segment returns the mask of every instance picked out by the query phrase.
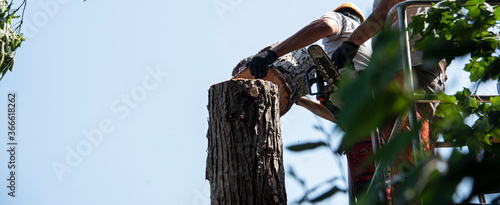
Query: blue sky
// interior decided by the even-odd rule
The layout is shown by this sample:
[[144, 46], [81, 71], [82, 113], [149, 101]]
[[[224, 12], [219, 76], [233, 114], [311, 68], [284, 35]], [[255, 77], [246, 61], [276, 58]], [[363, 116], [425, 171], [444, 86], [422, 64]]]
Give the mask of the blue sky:
[[[0, 203], [5, 204], [166, 204], [207, 204], [209, 197], [205, 174], [208, 88], [213, 84], [228, 80], [236, 63], [266, 46], [285, 39], [303, 26], [343, 3], [324, 0], [304, 1], [187, 0], [183, 1], [112, 1], [28, 0], [23, 31], [28, 39], [17, 52], [14, 69], [0, 83], [0, 116], [7, 116], [7, 94], [16, 92], [18, 149], [16, 154], [16, 199], [7, 195], [6, 182], [0, 186]], [[285, 152], [285, 167], [293, 166], [298, 174], [306, 179], [309, 187], [340, 173], [334, 160], [326, 150], [317, 150], [303, 154]], [[301, 107], [295, 107], [281, 119], [284, 147], [300, 142], [324, 139], [323, 135], [312, 128], [318, 119]], [[289, 201], [294, 201], [301, 197], [302, 189], [289, 176], [286, 182]], [[7, 152], [0, 152], [0, 177], [7, 179], [9, 175]], [[455, 79], [447, 82], [452, 87], [458, 87], [468, 75], [454, 71]], [[372, 2], [368, 0], [353, 1], [365, 12], [370, 12]], [[0, 149], [7, 149], [7, 137], [0, 138]], [[338, 195], [334, 199], [338, 204], [346, 203], [345, 196]], [[496, 92], [495, 86], [487, 85], [482, 92]], [[6, 126], [0, 126], [0, 133], [7, 133]], [[327, 128], [332, 126], [328, 123], [320, 120]], [[8, 124], [5, 118], [0, 123]]]

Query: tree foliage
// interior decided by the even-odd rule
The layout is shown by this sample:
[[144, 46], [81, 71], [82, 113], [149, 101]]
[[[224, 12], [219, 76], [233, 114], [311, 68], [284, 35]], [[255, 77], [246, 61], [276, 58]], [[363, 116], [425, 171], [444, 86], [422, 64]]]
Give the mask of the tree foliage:
[[[396, 204], [405, 204], [419, 201], [425, 204], [443, 204], [452, 203], [452, 198], [459, 183], [465, 178], [473, 178], [472, 191], [461, 204], [468, 202], [473, 196], [486, 191], [500, 184], [500, 173], [499, 144], [491, 142], [500, 139], [500, 96], [489, 99], [491, 103], [481, 103], [471, 95], [471, 90], [465, 89], [451, 96], [439, 93], [438, 97], [441, 102], [436, 111], [438, 118], [431, 126], [434, 136], [442, 135], [446, 142], [452, 143], [458, 147], [468, 146], [468, 152], [461, 152], [459, 148], [455, 149], [449, 158], [445, 159], [437, 155], [427, 155], [417, 156], [420, 160], [417, 165], [405, 164], [401, 172], [397, 173], [399, 188], [393, 199]], [[420, 34], [421, 38], [417, 40], [414, 49], [424, 51], [424, 63], [435, 63], [444, 58], [449, 64], [458, 56], [470, 55], [470, 60], [463, 69], [469, 73], [472, 82], [498, 79], [500, 75], [499, 42], [500, 10], [498, 6], [493, 7], [480, 0], [471, 0], [467, 2], [453, 1], [444, 1], [433, 5], [427, 12], [412, 17], [413, 21], [408, 28], [412, 38]], [[338, 127], [345, 132], [340, 147], [332, 153], [339, 154], [350, 148], [357, 140], [367, 136], [378, 127], [383, 127], [400, 113], [404, 116], [417, 99], [416, 95], [404, 93], [393, 78], [401, 67], [401, 48], [399, 44], [399, 34], [384, 30], [379, 36], [373, 47], [374, 51], [368, 68], [360, 74], [358, 80], [342, 83], [337, 94], [346, 103], [338, 119]], [[411, 143], [411, 137], [415, 135], [419, 125], [415, 123], [409, 132], [403, 132], [384, 145], [374, 158], [379, 162], [382, 169], [374, 179], [383, 179], [387, 167], [395, 164], [397, 159]], [[380, 199], [378, 193], [384, 192], [384, 180], [374, 180], [375, 185], [356, 201], [360, 204], [378, 204], [387, 202]], [[292, 151], [308, 150], [328, 146], [330, 137], [324, 141], [291, 146]], [[311, 202], [311, 200], [304, 200], [310, 192], [306, 192], [306, 196], [299, 202]], [[473, 124], [466, 123], [466, 119], [474, 119]], [[328, 190], [334, 190], [334, 185]]]
[[[13, 7], [13, 3], [6, 0], [0, 0], [0, 41], [1, 45], [0, 49], [1, 53], [0, 62], [0, 74], [1, 72], [0, 81], [4, 77], [7, 71], [12, 71], [14, 63], [15, 52], [17, 48], [21, 47], [21, 44], [25, 39], [20, 32], [20, 28], [22, 24], [22, 17], [18, 16], [18, 11], [26, 5], [26, 0], [18, 7], [14, 9]], [[17, 18], [21, 18], [21, 20], [17, 26], [13, 26], [12, 21]]]
[[470, 80], [474, 82], [479, 80], [496, 79], [500, 76], [500, 60], [497, 55], [493, 55], [498, 48], [499, 42], [498, 29], [500, 29], [498, 22], [500, 18], [500, 10], [484, 3], [484, 0], [472, 0], [463, 4], [459, 2], [444, 1], [430, 8], [427, 14], [416, 15], [412, 17], [413, 21], [409, 28], [412, 33], [412, 38], [418, 34], [422, 34], [422, 38], [416, 42], [415, 49], [424, 50], [424, 54], [427, 59], [431, 59], [435, 62], [443, 58], [450, 62], [457, 56], [461, 56], [470, 53], [472, 57], [469, 63], [465, 66], [464, 70], [470, 72]]

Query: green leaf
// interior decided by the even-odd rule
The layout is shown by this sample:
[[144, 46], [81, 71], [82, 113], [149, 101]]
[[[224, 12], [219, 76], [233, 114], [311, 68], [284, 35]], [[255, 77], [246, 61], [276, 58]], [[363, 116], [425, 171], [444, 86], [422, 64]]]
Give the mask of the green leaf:
[[292, 151], [297, 151], [295, 152], [309, 150], [324, 146], [326, 146], [328, 145], [324, 142], [316, 142], [314, 143], [307, 143], [295, 145], [287, 147], [287, 149], [291, 150]]
[[6, 0], [1, 0], [0, 3], [0, 11], [2, 14], [7, 12], [7, 10], [8, 4]]
[[435, 112], [435, 113], [438, 117], [442, 117], [449, 116], [448, 114], [456, 108], [456, 105], [454, 104], [448, 104], [440, 103]]
[[[500, 111], [498, 111], [491, 109], [487, 109], [489, 110], [486, 110], [485, 114], [488, 119], [488, 121], [491, 125], [491, 126], [496, 128], [500, 128]], [[493, 132], [492, 130], [490, 133]]]
[[424, 15], [414, 15], [416, 16], [412, 16], [412, 22], [409, 24], [408, 29], [410, 32], [411, 30], [411, 38], [414, 38], [415, 36], [423, 31], [425, 27], [425, 24]]
[[495, 6], [494, 9], [494, 18], [496, 19], [500, 19], [500, 11], [499, 6]]
[[491, 106], [497, 110], [500, 110], [500, 96], [494, 96], [496, 97], [491, 97], [490, 100]]
[[482, 131], [484, 133], [485, 130], [491, 130], [492, 128], [490, 124], [489, 123], [488, 119], [483, 117], [484, 118], [481, 118], [477, 120], [476, 121], [473, 126], [473, 128], [477, 131]]
[[438, 99], [442, 102], [440, 103], [451, 104], [456, 104], [457, 100], [455, 96], [450, 96], [443, 93], [439, 93], [441, 94], [438, 94]]
[[490, 133], [492, 138], [495, 139], [500, 139], [500, 128], [497, 128], [493, 129]]
[[1, 74], [0, 81], [8, 71], [12, 71], [14, 63], [15, 52], [17, 48], [21, 47], [21, 43], [26, 39], [21, 34], [17, 32], [19, 28], [12, 29], [12, 19], [19, 17], [15, 14], [19, 9], [11, 10], [12, 2], [9, 3], [5, 0], [0, 0], [0, 11], [3, 13], [0, 16], [0, 43], [1, 41], [0, 49], [1, 53], [0, 60], [0, 70]]
[[469, 6], [465, 8], [470, 12], [468, 12], [468, 16], [473, 19], [474, 19], [478, 18], [480, 14], [480, 10], [477, 5], [473, 5], [475, 6]]

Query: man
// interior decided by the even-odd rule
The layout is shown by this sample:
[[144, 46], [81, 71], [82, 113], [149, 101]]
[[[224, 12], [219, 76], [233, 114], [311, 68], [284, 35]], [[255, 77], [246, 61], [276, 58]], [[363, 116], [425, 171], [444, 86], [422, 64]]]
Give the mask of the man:
[[[351, 62], [360, 45], [364, 43], [374, 36], [382, 30], [384, 20], [387, 16], [390, 9], [397, 4], [406, 0], [375, 0], [373, 12], [366, 21], [361, 24], [332, 55], [332, 60], [338, 67], [342, 67], [346, 63]], [[444, 91], [444, 83], [446, 79], [445, 72], [447, 66], [445, 61], [442, 61], [437, 64], [424, 64], [422, 60], [422, 51], [411, 51], [411, 63], [412, 69], [416, 75], [418, 89], [422, 89], [424, 93], [433, 94]], [[427, 121], [433, 121], [435, 117], [434, 113], [438, 103], [427, 103], [425, 104], [417, 104], [417, 114], [418, 118], [421, 123], [420, 133], [424, 149], [431, 153], [433, 148], [429, 130], [429, 124]], [[386, 141], [389, 137], [393, 126], [390, 124], [381, 129], [381, 135]], [[402, 160], [413, 162], [411, 155], [411, 147], [407, 152], [403, 153]], [[414, 8], [407, 10], [409, 17], [421, 11]], [[393, 184], [390, 195], [394, 196], [397, 188], [397, 184]], [[409, 123], [405, 122], [404, 129], [409, 129]], [[398, 171], [396, 167], [392, 167], [393, 174]], [[411, 47], [413, 47], [415, 39], [410, 41]]]
[[[397, 4], [406, 0], [374, 0], [374, 8], [372, 13], [365, 22], [362, 23], [340, 46], [332, 55], [332, 60], [337, 67], [344, 67], [345, 64], [353, 61], [353, 57], [357, 52], [361, 44], [362, 45], [382, 30], [384, 21], [387, 16], [390, 9]], [[415, 71], [418, 84], [418, 88], [422, 88], [427, 93], [435, 93], [444, 91], [445, 71], [447, 66], [445, 62], [443, 61], [435, 65], [428, 65], [423, 63], [422, 58], [422, 52], [412, 51], [411, 56], [411, 61], [414, 72]], [[419, 108], [424, 116], [428, 119], [433, 118], [434, 112], [437, 104], [420, 104]], [[416, 14], [418, 11], [415, 9], [408, 9], [409, 16]], [[414, 44], [414, 40], [412, 40], [410, 44]]]
[[[360, 9], [355, 5], [351, 3], [344, 3], [332, 12], [328, 12], [319, 19], [316, 20], [307, 25], [290, 37], [273, 48], [264, 52], [257, 54], [247, 65], [249, 68], [252, 75], [259, 79], [264, 78], [267, 74], [268, 65], [272, 64], [275, 61], [281, 56], [293, 51], [307, 46], [321, 39], [323, 39], [324, 48], [329, 56], [341, 45], [343, 41], [347, 39], [360, 23], [364, 21], [364, 18]], [[358, 70], [364, 69], [368, 64], [371, 53], [371, 43], [369, 39], [365, 42], [361, 43], [358, 49], [352, 59], [355, 69]]]
[[[318, 19], [307, 25], [290, 37], [273, 48], [264, 52], [259, 53], [251, 59], [247, 65], [252, 75], [259, 79], [264, 78], [267, 74], [268, 66], [277, 60], [278, 57], [290, 52], [307, 46], [321, 39], [323, 39], [324, 49], [330, 57], [338, 48], [364, 20], [361, 10], [352, 3], [344, 3], [332, 12], [328, 12]], [[355, 196], [359, 194], [364, 189], [371, 179], [374, 171], [374, 165], [364, 170], [357, 170], [358, 164], [372, 154], [372, 146], [369, 138], [361, 141], [348, 152], [347, 155], [352, 183], [352, 189]], [[372, 52], [370, 39], [360, 44], [351, 59], [352, 65], [356, 71], [364, 69], [368, 64]], [[306, 108], [317, 115], [333, 122], [336, 122], [335, 117], [318, 103], [310, 100], [303, 96], [297, 103], [297, 104]]]

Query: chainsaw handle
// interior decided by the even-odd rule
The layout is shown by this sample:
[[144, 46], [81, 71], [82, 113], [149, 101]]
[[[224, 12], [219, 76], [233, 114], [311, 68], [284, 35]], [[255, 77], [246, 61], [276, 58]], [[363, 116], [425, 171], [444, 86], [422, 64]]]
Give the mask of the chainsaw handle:
[[[324, 79], [323, 78], [318, 72], [316, 68], [316, 66], [311, 66], [306, 72], [306, 82], [309, 96], [310, 95], [322, 95], [327, 93], [325, 89]], [[315, 74], [316, 77], [314, 78], [310, 78], [309, 75], [313, 69], [316, 73]], [[317, 92], [313, 93], [312, 88], [311, 90], [312, 86], [316, 83], [317, 88]]]

